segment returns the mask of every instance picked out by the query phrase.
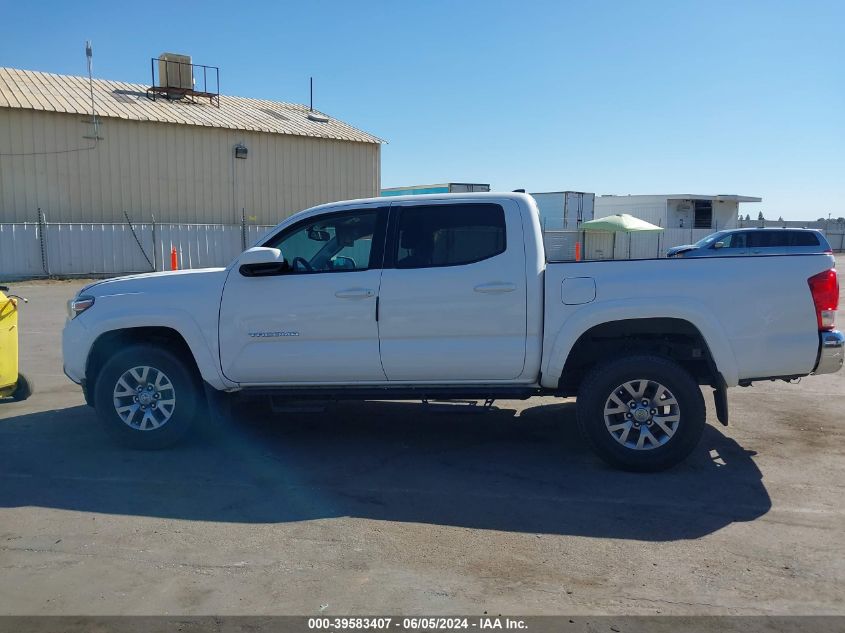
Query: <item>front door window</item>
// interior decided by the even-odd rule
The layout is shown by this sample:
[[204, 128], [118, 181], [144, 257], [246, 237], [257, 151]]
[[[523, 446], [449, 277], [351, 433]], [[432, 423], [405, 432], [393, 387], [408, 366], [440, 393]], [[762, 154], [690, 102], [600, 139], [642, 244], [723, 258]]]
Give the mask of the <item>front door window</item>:
[[371, 256], [373, 252], [373, 240], [377, 224], [378, 210], [370, 210], [333, 214], [305, 222], [269, 241], [266, 245], [280, 250], [294, 273], [332, 272], [336, 271], [367, 270], [371, 267]]

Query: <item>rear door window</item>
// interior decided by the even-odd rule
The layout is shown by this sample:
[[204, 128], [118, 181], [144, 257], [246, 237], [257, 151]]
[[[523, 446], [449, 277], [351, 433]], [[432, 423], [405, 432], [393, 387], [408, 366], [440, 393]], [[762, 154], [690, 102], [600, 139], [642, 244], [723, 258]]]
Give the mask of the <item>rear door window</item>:
[[762, 230], [749, 233], [748, 244], [750, 248], [774, 248], [788, 245], [788, 236], [786, 231]]
[[420, 268], [464, 265], [484, 260], [503, 253], [506, 248], [505, 216], [503, 208], [499, 204], [481, 203], [456, 204], [403, 207], [399, 211], [394, 252], [396, 268]]

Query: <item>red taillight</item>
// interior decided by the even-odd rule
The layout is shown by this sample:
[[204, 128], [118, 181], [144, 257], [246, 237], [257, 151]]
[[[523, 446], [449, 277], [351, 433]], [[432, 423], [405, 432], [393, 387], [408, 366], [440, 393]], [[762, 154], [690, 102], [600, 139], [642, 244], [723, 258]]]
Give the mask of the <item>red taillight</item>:
[[835, 317], [839, 301], [839, 287], [836, 269], [831, 269], [810, 277], [808, 281], [816, 312], [819, 330], [830, 330], [834, 328]]

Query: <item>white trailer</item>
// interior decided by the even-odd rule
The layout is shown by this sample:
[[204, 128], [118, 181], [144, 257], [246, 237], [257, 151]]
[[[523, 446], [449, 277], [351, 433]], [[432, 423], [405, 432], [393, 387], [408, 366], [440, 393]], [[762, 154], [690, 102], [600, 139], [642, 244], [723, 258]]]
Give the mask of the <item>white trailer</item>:
[[543, 192], [530, 194], [535, 200], [540, 213], [540, 220], [543, 231], [550, 230], [574, 230], [579, 228], [582, 222], [592, 220], [594, 216], [595, 193], [569, 191], [560, 192]]

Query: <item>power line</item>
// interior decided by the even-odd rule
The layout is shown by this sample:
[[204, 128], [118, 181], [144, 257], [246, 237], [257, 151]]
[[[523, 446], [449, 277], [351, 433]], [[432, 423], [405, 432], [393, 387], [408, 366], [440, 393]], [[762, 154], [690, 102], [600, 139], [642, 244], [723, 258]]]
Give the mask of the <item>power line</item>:
[[17, 153], [0, 153], [0, 157], [21, 157], [45, 155], [60, 154], [87, 151], [92, 150], [96, 148], [96, 143], [88, 147], [59, 150]]
[[88, 151], [95, 149], [99, 140], [99, 123], [96, 112], [95, 103], [92, 72], [93, 68], [93, 53], [92, 42], [89, 40], [85, 42], [85, 52], [87, 61], [87, 65], [91, 105], [91, 114], [94, 133], [94, 141], [93, 145], [86, 147], [61, 150], [15, 153], [0, 153], [0, 157], [21, 157], [64, 154], [77, 152]]

